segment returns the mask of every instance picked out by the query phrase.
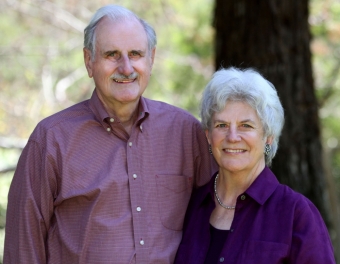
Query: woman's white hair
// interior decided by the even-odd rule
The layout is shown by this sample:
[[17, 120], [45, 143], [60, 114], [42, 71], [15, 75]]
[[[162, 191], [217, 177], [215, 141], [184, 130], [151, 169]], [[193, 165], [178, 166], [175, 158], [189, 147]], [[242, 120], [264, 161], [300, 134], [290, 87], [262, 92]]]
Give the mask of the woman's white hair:
[[149, 53], [156, 46], [157, 42], [157, 37], [155, 32], [153, 28], [144, 20], [140, 18], [133, 12], [125, 8], [118, 5], [108, 5], [102, 7], [96, 11], [88, 25], [84, 30], [84, 47], [91, 51], [92, 56], [92, 60], [94, 59], [95, 49], [96, 36], [95, 31], [98, 24], [104, 17], [109, 17], [113, 21], [121, 21], [125, 19], [135, 19], [141, 23], [144, 29], [147, 36]]
[[265, 137], [272, 136], [273, 140], [269, 155], [265, 155], [266, 165], [270, 165], [272, 160], [277, 152], [279, 139], [284, 123], [284, 111], [276, 90], [274, 86], [259, 73], [253, 69], [241, 69], [230, 67], [216, 71], [204, 90], [201, 102], [200, 111], [202, 126], [204, 130], [211, 130], [211, 123], [214, 113], [222, 111], [225, 107], [228, 101], [241, 101], [250, 105], [257, 113], [262, 123]]

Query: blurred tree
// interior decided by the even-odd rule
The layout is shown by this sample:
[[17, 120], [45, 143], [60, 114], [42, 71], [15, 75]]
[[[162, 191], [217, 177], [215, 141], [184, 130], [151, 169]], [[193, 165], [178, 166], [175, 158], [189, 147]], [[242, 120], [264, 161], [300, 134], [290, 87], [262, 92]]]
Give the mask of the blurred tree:
[[322, 150], [318, 112], [318, 104], [315, 94], [313, 79], [310, 46], [311, 37], [309, 29], [308, 19], [309, 15], [308, 0], [286, 0], [259, 1], [236, 0], [231, 1], [215, 0], [215, 16], [214, 25], [216, 30], [215, 45], [215, 64], [216, 68], [231, 66], [242, 67], [253, 67], [257, 69], [274, 84], [277, 89], [285, 111], [285, 124], [280, 141], [280, 146], [276, 157], [273, 161], [272, 168], [279, 180], [310, 198], [319, 209], [328, 227], [332, 227], [329, 203], [329, 196], [323, 167]]

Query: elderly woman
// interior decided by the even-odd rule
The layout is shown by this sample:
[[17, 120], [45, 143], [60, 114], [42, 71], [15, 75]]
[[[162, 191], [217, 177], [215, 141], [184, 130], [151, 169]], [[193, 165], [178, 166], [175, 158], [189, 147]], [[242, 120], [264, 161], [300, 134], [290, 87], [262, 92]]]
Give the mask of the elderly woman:
[[201, 106], [201, 118], [212, 153], [219, 166], [219, 170], [212, 178], [210, 182], [193, 193], [186, 217], [182, 241], [178, 250], [175, 263], [196, 264], [203, 263], [262, 264], [286, 263], [309, 264], [324, 264], [335, 263], [333, 250], [327, 229], [316, 207], [306, 197], [279, 183], [272, 171], [268, 168], [277, 151], [279, 138], [284, 122], [283, 109], [274, 86], [253, 69], [242, 70], [234, 68], [227, 68], [216, 72], [204, 91]]

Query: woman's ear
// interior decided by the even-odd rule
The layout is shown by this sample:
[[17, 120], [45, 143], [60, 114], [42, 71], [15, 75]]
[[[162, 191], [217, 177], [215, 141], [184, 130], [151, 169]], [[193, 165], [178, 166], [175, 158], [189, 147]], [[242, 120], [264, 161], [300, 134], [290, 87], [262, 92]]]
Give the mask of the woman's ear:
[[210, 131], [209, 130], [205, 130], [205, 134], [208, 142], [209, 144], [210, 145], [211, 145], [210, 138]]
[[268, 136], [266, 140], [266, 144], [272, 145], [274, 139], [273, 136]]

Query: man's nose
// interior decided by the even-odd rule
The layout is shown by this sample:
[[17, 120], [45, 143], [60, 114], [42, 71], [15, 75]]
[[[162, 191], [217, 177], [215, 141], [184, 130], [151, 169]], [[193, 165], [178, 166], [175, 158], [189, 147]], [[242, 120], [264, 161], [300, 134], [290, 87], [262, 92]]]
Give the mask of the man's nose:
[[127, 76], [128, 76], [134, 72], [134, 70], [132, 66], [131, 62], [128, 56], [122, 56], [120, 62], [118, 69], [120, 74]]

